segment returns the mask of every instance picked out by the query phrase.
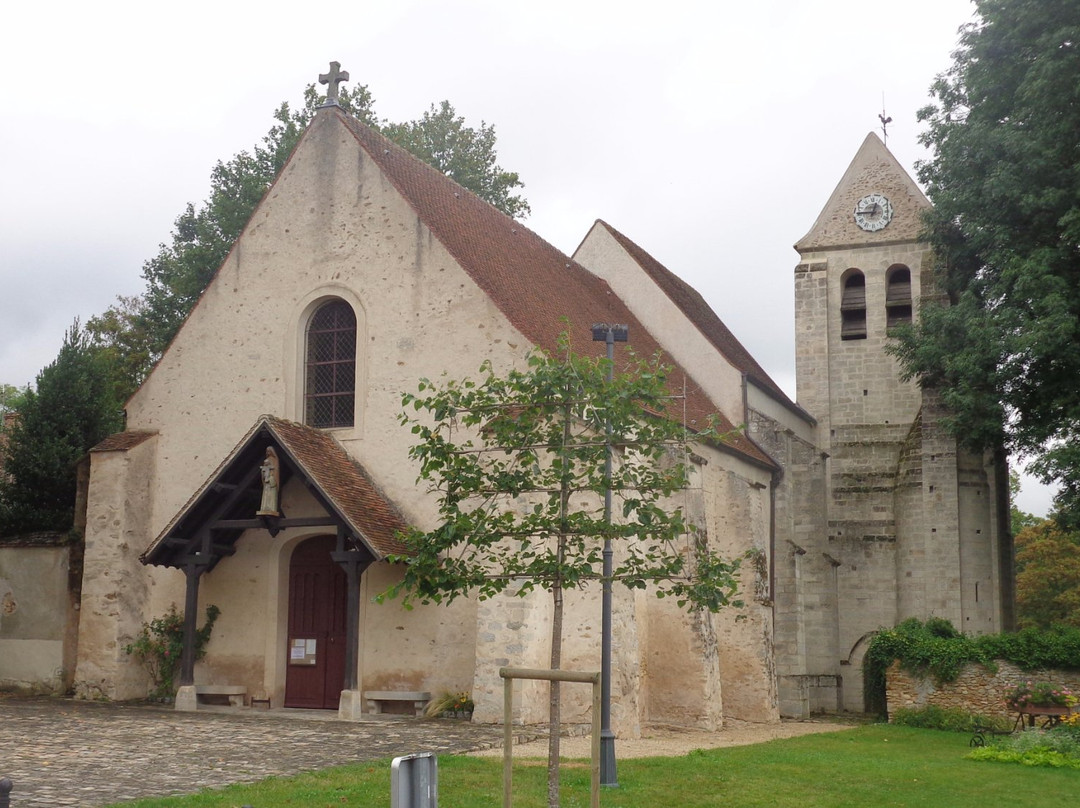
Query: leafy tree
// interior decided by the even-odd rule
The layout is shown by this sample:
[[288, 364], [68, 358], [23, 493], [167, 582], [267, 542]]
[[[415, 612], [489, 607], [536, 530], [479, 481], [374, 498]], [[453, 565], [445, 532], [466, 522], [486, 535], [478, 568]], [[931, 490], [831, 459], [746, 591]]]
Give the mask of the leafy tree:
[[1066, 529], [1051, 518], [1024, 529], [1016, 536], [1018, 622], [1021, 627], [1048, 628], [1055, 625], [1064, 625], [1080, 628], [1080, 534]]
[[35, 389], [26, 391], [17, 408], [18, 419], [6, 435], [6, 444], [3, 448], [5, 476], [0, 482], [0, 536], [39, 530], [67, 531], [72, 527], [76, 484], [76, 463], [93, 445], [120, 427], [122, 420], [118, 406], [111, 393], [108, 371], [99, 352], [92, 348], [77, 319], [66, 334], [57, 358], [37, 375]]
[[908, 374], [941, 391], [957, 435], [975, 449], [1004, 443], [1012, 450], [1035, 458], [1032, 468], [1046, 481], [1062, 484], [1057, 501], [1063, 519], [1075, 524], [1080, 514], [1080, 322], [1080, 118], [1080, 7], [1073, 0], [976, 0], [978, 20], [962, 29], [953, 65], [930, 88], [934, 102], [918, 114], [929, 126], [922, 139], [934, 156], [918, 168], [935, 208], [927, 214], [925, 233], [938, 258], [937, 279], [948, 301], [923, 300], [921, 323], [902, 336], [896, 349]]
[[[715, 612], [734, 601], [738, 562], [720, 559], [668, 497], [688, 485], [687, 430], [676, 420], [650, 414], [665, 413], [671, 401], [666, 385], [667, 369], [657, 361], [635, 361], [631, 369], [608, 380], [609, 360], [582, 357], [572, 352], [564, 335], [559, 358], [538, 351], [529, 356], [527, 368], [498, 376], [487, 361], [481, 366], [479, 380], [420, 381], [418, 392], [404, 394], [402, 421], [418, 439], [409, 453], [439, 498], [439, 526], [428, 532], [413, 528], [403, 539], [414, 554], [397, 559], [405, 564], [404, 580], [384, 595], [404, 594], [405, 602], [447, 602], [473, 592], [482, 600], [507, 591], [522, 597], [539, 588], [551, 592], [553, 607], [550, 666], [560, 668], [563, 619], [563, 591], [601, 580], [602, 549], [606, 536], [618, 544], [611, 579], [631, 589], [652, 589], [658, 597], [674, 596], [680, 605]], [[550, 705], [549, 804], [558, 805], [559, 690], [553, 682]], [[607, 428], [619, 454], [611, 472], [615, 519], [605, 519]]]
[[[115, 363], [115, 385], [122, 399], [129, 397], [159, 358], [239, 236], [256, 207], [284, 165], [322, 100], [314, 85], [307, 86], [299, 109], [283, 102], [274, 113], [274, 123], [263, 140], [250, 151], [241, 151], [228, 161], [218, 161], [211, 173], [211, 196], [200, 207], [190, 203], [176, 220], [170, 242], [161, 245], [158, 254], [144, 264], [142, 275], [147, 285], [143, 295], [118, 299], [117, 304], [88, 322], [87, 330]], [[377, 129], [511, 216], [527, 215], [529, 208], [525, 199], [510, 192], [522, 186], [517, 174], [503, 171], [496, 163], [494, 127], [482, 122], [479, 130], [466, 126], [447, 101], [417, 121], [400, 124], [379, 121], [374, 115], [372, 95], [364, 85], [340, 88], [338, 102], [345, 111]]]
[[[26, 394], [26, 390], [6, 383], [0, 383], [0, 417], [4, 414], [15, 410]], [[3, 423], [0, 419], [0, 431], [3, 431]]]
[[1043, 523], [1046, 519], [1021, 510], [1015, 504], [1021, 486], [1019, 473], [1014, 470], [1009, 470], [1010, 509], [1010, 532], [1013, 537], [1017, 536], [1025, 529]]
[[497, 165], [495, 147], [496, 138], [494, 127], [482, 121], [478, 130], [468, 127], [449, 102], [444, 100], [437, 108], [434, 104], [419, 120], [398, 124], [385, 124], [381, 129], [386, 136], [512, 217], [523, 217], [531, 211], [525, 198], [511, 194], [512, 190], [522, 185], [516, 172], [507, 172]]

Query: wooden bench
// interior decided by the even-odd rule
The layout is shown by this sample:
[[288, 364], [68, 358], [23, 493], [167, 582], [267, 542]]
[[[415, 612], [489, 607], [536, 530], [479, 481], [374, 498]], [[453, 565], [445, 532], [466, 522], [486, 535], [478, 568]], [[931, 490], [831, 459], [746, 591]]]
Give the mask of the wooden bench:
[[230, 705], [236, 707], [241, 707], [245, 706], [245, 699], [247, 692], [246, 686], [232, 685], [195, 685], [195, 692], [197, 700], [203, 697], [226, 697]]
[[421, 716], [427, 704], [431, 699], [431, 692], [415, 691], [365, 691], [364, 696], [370, 713], [377, 714], [383, 713], [383, 705], [388, 702], [393, 703], [412, 702], [415, 716]]

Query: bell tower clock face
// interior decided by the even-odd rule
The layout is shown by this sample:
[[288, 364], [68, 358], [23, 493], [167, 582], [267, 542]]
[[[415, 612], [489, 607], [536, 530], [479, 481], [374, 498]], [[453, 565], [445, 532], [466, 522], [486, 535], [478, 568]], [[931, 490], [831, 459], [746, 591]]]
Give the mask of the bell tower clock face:
[[867, 232], [874, 232], [884, 229], [890, 222], [893, 215], [892, 206], [888, 198], [881, 194], [874, 193], [863, 197], [857, 203], [854, 210], [854, 220], [858, 227]]

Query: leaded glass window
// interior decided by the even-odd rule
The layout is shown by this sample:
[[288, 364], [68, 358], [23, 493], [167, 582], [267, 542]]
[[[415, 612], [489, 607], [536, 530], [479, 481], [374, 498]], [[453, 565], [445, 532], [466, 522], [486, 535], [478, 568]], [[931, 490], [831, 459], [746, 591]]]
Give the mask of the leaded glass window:
[[305, 423], [318, 428], [349, 427], [354, 425], [356, 373], [356, 317], [350, 305], [340, 300], [334, 300], [323, 305], [317, 310], [309, 323], [306, 342]]

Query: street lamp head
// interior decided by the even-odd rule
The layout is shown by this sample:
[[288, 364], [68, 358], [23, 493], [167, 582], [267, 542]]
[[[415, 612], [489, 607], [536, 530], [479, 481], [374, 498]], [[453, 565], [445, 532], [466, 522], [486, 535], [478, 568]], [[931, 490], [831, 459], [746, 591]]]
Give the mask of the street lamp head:
[[612, 336], [612, 341], [617, 342], [628, 342], [628, 326], [621, 324], [594, 323], [591, 327], [593, 341], [607, 342], [609, 331]]

